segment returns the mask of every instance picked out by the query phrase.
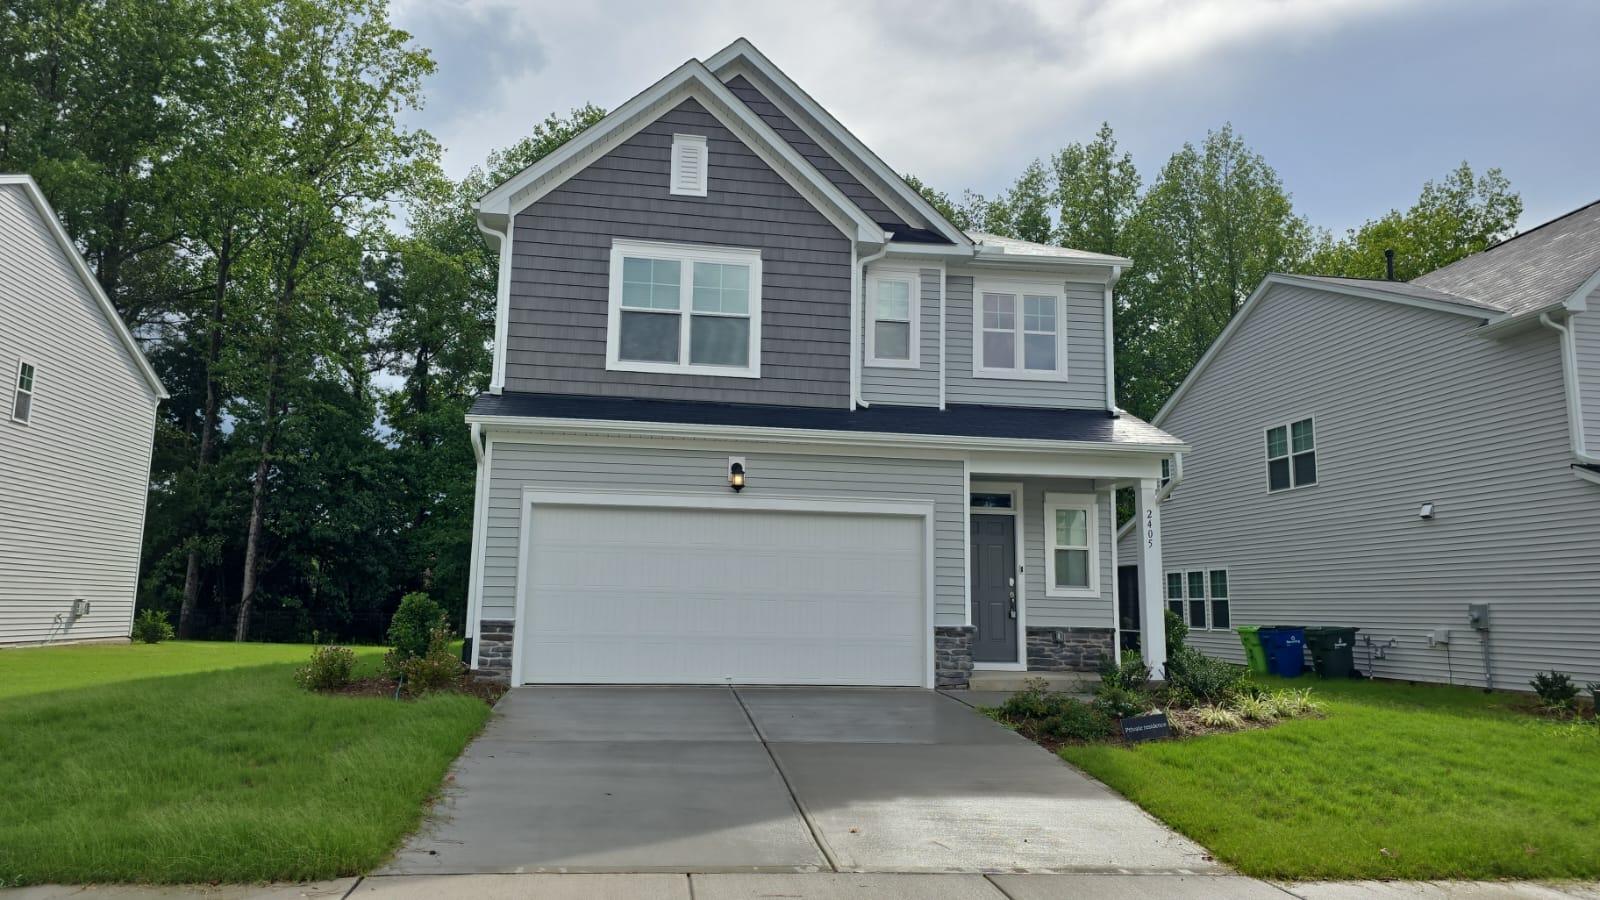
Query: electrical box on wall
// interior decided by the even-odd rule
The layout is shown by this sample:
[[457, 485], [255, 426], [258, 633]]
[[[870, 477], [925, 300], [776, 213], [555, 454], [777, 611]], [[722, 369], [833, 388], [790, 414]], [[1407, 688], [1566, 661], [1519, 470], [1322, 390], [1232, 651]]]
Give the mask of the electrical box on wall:
[[1468, 624], [1477, 631], [1488, 631], [1490, 626], [1489, 604], [1470, 604], [1468, 610]]
[[1435, 647], [1450, 644], [1450, 630], [1447, 628], [1439, 628], [1430, 631], [1427, 638], [1429, 647]]

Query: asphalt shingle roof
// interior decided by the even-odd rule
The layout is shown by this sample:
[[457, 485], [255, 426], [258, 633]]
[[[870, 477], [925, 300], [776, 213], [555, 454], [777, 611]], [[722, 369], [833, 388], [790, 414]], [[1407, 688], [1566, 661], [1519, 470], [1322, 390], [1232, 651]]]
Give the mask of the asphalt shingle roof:
[[1486, 312], [1497, 312], [1497, 308], [1464, 297], [1412, 283], [1374, 279], [1365, 279], [1316, 275], [1293, 275], [1294, 278], [1310, 281], [1328, 283], [1334, 285], [1350, 286], [1383, 292], [1398, 296], [1429, 300], [1482, 309]]
[[860, 409], [798, 407], [509, 392], [498, 395], [482, 394], [475, 399], [470, 415], [734, 426], [869, 433], [1044, 440], [1117, 444], [1182, 444], [1177, 438], [1129, 414], [1114, 417], [1104, 410], [1059, 410], [976, 405], [951, 405], [946, 409], [876, 405]]
[[1414, 279], [1413, 285], [1457, 295], [1503, 312], [1515, 314], [1543, 308], [1564, 301], [1600, 268], [1600, 200], [1478, 253]]

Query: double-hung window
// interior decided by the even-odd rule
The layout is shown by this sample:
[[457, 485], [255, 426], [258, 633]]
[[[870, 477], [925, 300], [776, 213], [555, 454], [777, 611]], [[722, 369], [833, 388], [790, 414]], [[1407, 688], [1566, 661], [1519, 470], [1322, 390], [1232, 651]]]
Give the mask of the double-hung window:
[[1065, 314], [1064, 294], [1059, 286], [1044, 283], [980, 282], [976, 285], [973, 324], [973, 373], [975, 377], [1054, 380], [1064, 379], [1066, 371]]
[[1231, 627], [1228, 572], [1225, 568], [1170, 572], [1166, 573], [1166, 593], [1168, 608], [1175, 614], [1183, 618], [1191, 629], [1206, 629], [1225, 630]]
[[874, 271], [868, 280], [871, 291], [870, 320], [867, 335], [867, 364], [872, 366], [914, 368], [920, 366], [920, 279], [915, 271]]
[[1046, 595], [1056, 597], [1095, 597], [1099, 596], [1098, 577], [1098, 559], [1097, 504], [1095, 495], [1059, 494], [1046, 494], [1044, 507], [1047, 548], [1046, 559]]
[[1186, 572], [1187, 579], [1188, 623], [1191, 628], [1205, 629], [1207, 621], [1206, 610], [1205, 573], [1201, 571]]
[[760, 251], [616, 240], [611, 253], [607, 342], [607, 368], [611, 370], [758, 377], [760, 358], [761, 259]]
[[30, 421], [36, 371], [34, 366], [26, 362], [19, 362], [15, 386], [11, 417], [16, 422], [26, 424]]
[[1168, 609], [1180, 618], [1184, 617], [1184, 575], [1180, 572], [1168, 572], [1166, 576], [1166, 594]]
[[1313, 419], [1307, 418], [1288, 424], [1266, 428], [1266, 448], [1268, 483], [1269, 491], [1273, 492], [1317, 484], [1317, 462]]

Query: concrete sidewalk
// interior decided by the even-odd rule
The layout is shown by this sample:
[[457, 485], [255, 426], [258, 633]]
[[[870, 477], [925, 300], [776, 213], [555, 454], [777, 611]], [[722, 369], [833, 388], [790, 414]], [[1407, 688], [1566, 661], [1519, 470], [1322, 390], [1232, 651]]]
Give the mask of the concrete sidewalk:
[[1333, 882], [1276, 884], [1230, 875], [1096, 874], [1071, 875], [810, 873], [804, 874], [572, 874], [371, 876], [304, 885], [151, 887], [141, 886], [43, 886], [0, 891], [2, 900], [172, 900], [201, 897], [207, 900], [455, 900], [521, 900], [772, 900], [986, 900], [1225, 900], [1503, 900], [1600, 900], [1600, 883], [1547, 885], [1524, 882]]

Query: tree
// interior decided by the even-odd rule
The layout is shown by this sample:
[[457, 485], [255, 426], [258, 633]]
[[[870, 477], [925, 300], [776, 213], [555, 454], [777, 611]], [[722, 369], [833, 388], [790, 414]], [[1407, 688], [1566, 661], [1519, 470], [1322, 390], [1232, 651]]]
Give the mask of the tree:
[[1347, 232], [1339, 241], [1325, 240], [1305, 263], [1302, 270], [1311, 273], [1377, 279], [1386, 277], [1385, 250], [1395, 250], [1395, 277], [1404, 282], [1485, 249], [1511, 235], [1524, 207], [1499, 168], [1492, 168], [1476, 177], [1466, 161], [1439, 181], [1426, 181], [1416, 202], [1403, 213], [1396, 209]]
[[957, 207], [947, 194], [939, 191], [926, 184], [914, 175], [907, 173], [902, 176], [903, 180], [949, 222], [964, 231], [972, 228], [972, 223], [964, 210]]
[[1094, 140], [1087, 144], [1073, 143], [1059, 151], [1052, 160], [1056, 190], [1055, 201], [1058, 222], [1054, 242], [1065, 247], [1120, 256], [1124, 251], [1124, 230], [1137, 209], [1141, 182], [1130, 153], [1119, 151], [1110, 123], [1103, 123]]

